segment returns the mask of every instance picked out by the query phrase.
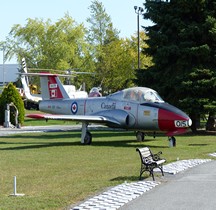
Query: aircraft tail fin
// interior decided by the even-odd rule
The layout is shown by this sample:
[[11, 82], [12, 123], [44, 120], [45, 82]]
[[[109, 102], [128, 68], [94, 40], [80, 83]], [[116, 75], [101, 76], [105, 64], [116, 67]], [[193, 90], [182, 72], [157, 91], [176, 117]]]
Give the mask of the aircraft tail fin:
[[[31, 94], [29, 86], [29, 83], [28, 76], [21, 75], [21, 82], [23, 87], [24, 93], [26, 97], [27, 98], [31, 98]], [[25, 58], [22, 58], [22, 65], [24, 73], [27, 73], [27, 66], [25, 60]]]
[[[27, 71], [27, 67], [26, 63], [25, 58], [22, 58], [22, 65], [24, 73], [29, 73]], [[28, 77], [26, 76], [25, 78], [27, 86], [29, 85]]]
[[28, 76], [40, 76], [41, 90], [42, 95], [42, 99], [58, 99], [69, 98], [69, 96], [65, 90], [58, 76], [58, 75], [53, 74], [49, 73], [28, 73], [27, 71], [27, 67], [26, 63], [25, 58], [22, 58], [22, 65], [24, 73], [23, 73], [21, 77], [21, 81], [23, 85], [24, 90], [26, 95], [30, 98], [31, 96], [29, 85]]
[[27, 67], [25, 59], [26, 58], [22, 58], [22, 66], [25, 74], [26, 72], [27, 74]]
[[26, 77], [22, 75], [20, 79], [21, 79], [22, 86], [24, 91], [25, 96], [28, 98], [31, 96], [30, 90], [27, 84]]
[[21, 77], [20, 77], [22, 85], [24, 91], [24, 95], [25, 99], [26, 99], [35, 103], [37, 103], [42, 99], [41, 96], [42, 95], [36, 94], [32, 94], [29, 87], [29, 83], [28, 76], [30, 75], [27, 71], [27, 66], [25, 60], [25, 58], [22, 58], [22, 65], [24, 73], [21, 73]]
[[53, 99], [64, 99], [69, 98], [69, 96], [65, 90], [58, 76], [54, 74], [46, 73], [40, 73], [39, 76], [40, 76], [41, 90], [42, 95], [42, 99], [46, 100]]

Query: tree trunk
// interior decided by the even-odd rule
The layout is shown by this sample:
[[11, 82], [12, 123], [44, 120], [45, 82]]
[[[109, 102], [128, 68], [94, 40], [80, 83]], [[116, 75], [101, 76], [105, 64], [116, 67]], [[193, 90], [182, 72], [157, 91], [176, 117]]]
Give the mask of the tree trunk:
[[206, 125], [206, 130], [212, 131], [216, 131], [216, 114], [212, 112], [210, 112], [209, 115]]
[[191, 117], [192, 122], [191, 129], [194, 134], [197, 130], [197, 118], [198, 120], [197, 115], [198, 114], [192, 113], [190, 114], [189, 115], [190, 119]]

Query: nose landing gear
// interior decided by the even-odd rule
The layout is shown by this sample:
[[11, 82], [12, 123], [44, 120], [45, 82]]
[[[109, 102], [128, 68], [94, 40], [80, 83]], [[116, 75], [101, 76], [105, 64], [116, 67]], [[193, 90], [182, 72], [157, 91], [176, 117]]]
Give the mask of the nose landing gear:
[[174, 136], [170, 136], [172, 137], [168, 137], [169, 143], [169, 147], [176, 147], [176, 140]]

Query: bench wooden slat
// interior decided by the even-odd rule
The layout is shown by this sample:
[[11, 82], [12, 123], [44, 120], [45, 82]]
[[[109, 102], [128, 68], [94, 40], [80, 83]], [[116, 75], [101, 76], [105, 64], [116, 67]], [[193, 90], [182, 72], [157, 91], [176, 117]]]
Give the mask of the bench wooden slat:
[[155, 168], [159, 168], [163, 176], [164, 176], [163, 169], [163, 163], [167, 162], [166, 161], [165, 159], [161, 159], [160, 156], [163, 153], [161, 152], [156, 153], [158, 154], [153, 154], [149, 148], [147, 147], [143, 147], [145, 148], [137, 148], [136, 151], [138, 151], [140, 156], [141, 161], [140, 178], [139, 176], [140, 180], [142, 175], [145, 171], [149, 171], [149, 172], [152, 177], [155, 181], [153, 171]]
[[160, 165], [166, 162], [165, 159], [163, 159], [155, 162], [159, 165]]

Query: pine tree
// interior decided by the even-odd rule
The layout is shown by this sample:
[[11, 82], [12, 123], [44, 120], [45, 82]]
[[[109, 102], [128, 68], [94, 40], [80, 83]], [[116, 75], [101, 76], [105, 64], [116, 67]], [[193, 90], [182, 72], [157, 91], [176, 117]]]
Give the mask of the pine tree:
[[145, 28], [150, 40], [146, 41], [150, 48], [145, 48], [145, 52], [152, 56], [154, 65], [142, 74], [142, 82], [159, 91], [164, 98], [170, 102], [182, 108], [189, 113], [193, 122], [193, 130], [195, 131], [197, 127], [197, 122], [200, 116], [210, 113], [214, 115], [216, 112], [216, 61], [215, 57], [216, 53], [216, 1], [194, 0], [190, 1], [184, 0], [156, 1], [146, 0], [145, 6], [146, 10], [144, 18], [149, 19], [155, 24]]

